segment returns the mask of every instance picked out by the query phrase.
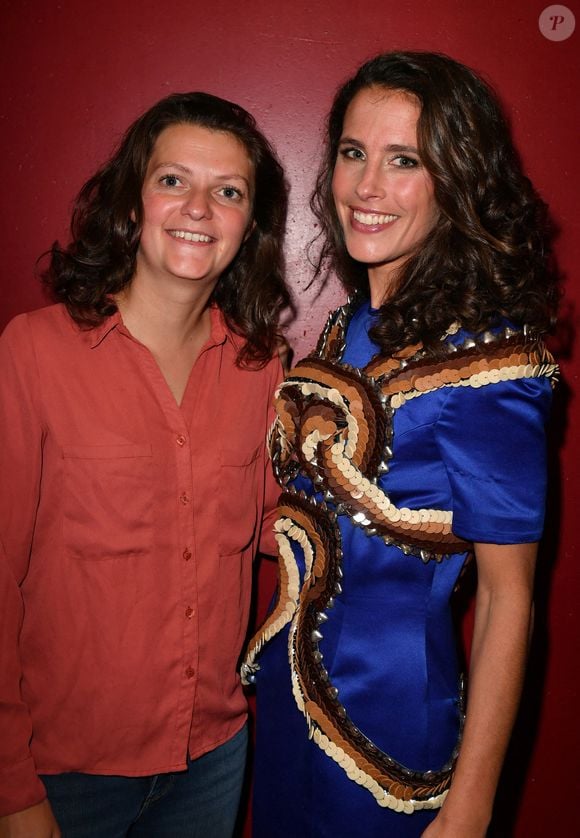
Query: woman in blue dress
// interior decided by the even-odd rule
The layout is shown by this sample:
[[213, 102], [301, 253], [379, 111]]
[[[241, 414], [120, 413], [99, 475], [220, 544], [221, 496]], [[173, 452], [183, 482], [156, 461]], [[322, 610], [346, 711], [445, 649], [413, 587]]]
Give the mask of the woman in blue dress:
[[[429, 53], [389, 53], [369, 61], [339, 90], [329, 116], [326, 151], [312, 204], [324, 232], [319, 268], [329, 263], [341, 279], [352, 301], [331, 315], [314, 353], [296, 366], [279, 390], [271, 450], [274, 467], [283, 490], [276, 529], [280, 555], [278, 597], [271, 613], [250, 644], [242, 673], [258, 685], [254, 834], [260, 838], [290, 838], [408, 836], [479, 838], [487, 832], [498, 778], [519, 701], [531, 622], [534, 567], [543, 524], [546, 468], [544, 430], [556, 368], [541, 339], [554, 314], [555, 289], [546, 264], [546, 209], [522, 172], [495, 95], [473, 71], [447, 57]], [[473, 554], [478, 578], [467, 701], [460, 681], [449, 602], [462, 570]]]

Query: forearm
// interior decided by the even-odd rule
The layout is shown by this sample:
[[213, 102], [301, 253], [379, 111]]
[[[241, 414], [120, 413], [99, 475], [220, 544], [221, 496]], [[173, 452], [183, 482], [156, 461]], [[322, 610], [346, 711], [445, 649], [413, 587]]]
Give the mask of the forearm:
[[24, 608], [20, 591], [11, 569], [3, 547], [3, 540], [0, 536], [0, 773], [0, 815], [28, 807], [42, 800], [45, 795], [44, 786], [38, 778], [29, 745], [32, 734], [32, 726], [28, 708], [22, 698], [20, 688], [22, 673], [19, 645], [19, 637], [22, 627]]
[[44, 800], [42, 802], [8, 816], [0, 817], [0, 838], [61, 838], [61, 833], [48, 801]]
[[[470, 668], [469, 695], [463, 739], [452, 786], [445, 805], [446, 814], [452, 817], [461, 817], [466, 807], [485, 830], [491, 817], [493, 802], [498, 780], [519, 704], [524, 674], [531, 615], [529, 608], [523, 608], [518, 615], [496, 603], [490, 605], [489, 621], [477, 643], [474, 636], [473, 660]], [[506, 638], [505, 629], [509, 621], [511, 630]]]
[[[490, 583], [485, 572], [480, 580], [476, 602], [476, 614], [471, 657], [467, 711], [463, 738], [451, 788], [437, 821], [443, 836], [467, 838], [484, 836], [491, 817], [496, 788], [521, 696], [532, 618], [532, 584], [536, 545], [515, 545], [527, 570], [519, 576], [515, 574], [503, 584]], [[500, 560], [510, 561], [508, 546], [500, 551]]]

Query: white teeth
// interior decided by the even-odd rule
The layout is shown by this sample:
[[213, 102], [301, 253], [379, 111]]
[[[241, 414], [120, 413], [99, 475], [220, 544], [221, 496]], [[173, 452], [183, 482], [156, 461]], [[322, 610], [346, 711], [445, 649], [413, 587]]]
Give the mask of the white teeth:
[[183, 239], [187, 241], [200, 242], [208, 242], [212, 241], [211, 237], [203, 234], [190, 232], [181, 230], [172, 230], [167, 232], [175, 238]]
[[356, 221], [365, 225], [371, 226], [382, 225], [396, 220], [399, 216], [395, 215], [377, 214], [365, 213], [358, 211], [353, 211], [353, 216]]

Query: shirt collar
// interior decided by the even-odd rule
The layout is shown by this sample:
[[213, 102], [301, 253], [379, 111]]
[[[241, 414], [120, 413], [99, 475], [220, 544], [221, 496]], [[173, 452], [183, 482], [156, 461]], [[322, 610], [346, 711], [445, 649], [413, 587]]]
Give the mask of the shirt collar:
[[[243, 346], [244, 338], [236, 334], [227, 326], [224, 315], [216, 305], [212, 305], [210, 309], [211, 323], [210, 341], [212, 345], [221, 345], [228, 339], [238, 354]], [[129, 334], [124, 326], [120, 312], [116, 312], [108, 317], [99, 325], [85, 332], [88, 341], [91, 348], [95, 348], [101, 344], [113, 330], [118, 329]]]
[[116, 311], [97, 326], [85, 332], [90, 348], [96, 348], [108, 336], [110, 332], [118, 327], [123, 325], [120, 312]]
[[210, 339], [212, 343], [217, 345], [223, 343], [227, 340], [231, 343], [236, 353], [239, 353], [243, 346], [244, 342], [244, 338], [234, 333], [228, 326], [221, 310], [215, 304], [210, 307], [211, 321], [211, 328]]

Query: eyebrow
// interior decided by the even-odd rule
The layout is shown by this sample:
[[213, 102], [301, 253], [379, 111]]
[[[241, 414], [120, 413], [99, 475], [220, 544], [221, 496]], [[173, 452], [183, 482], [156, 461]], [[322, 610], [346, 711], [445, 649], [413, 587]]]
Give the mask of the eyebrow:
[[[162, 162], [157, 165], [153, 171], [157, 171], [162, 168], [172, 168], [189, 175], [193, 173], [190, 168], [178, 163], [171, 161]], [[250, 183], [246, 177], [238, 173], [233, 173], [231, 174], [221, 174], [217, 175], [218, 179], [226, 181], [229, 180], [241, 180], [246, 184], [249, 189]]]
[[[390, 144], [384, 147], [386, 151], [391, 152], [407, 153], [409, 152], [419, 154], [418, 150], [415, 146], [400, 144]], [[345, 145], [353, 145], [360, 148], [364, 148], [364, 144], [362, 141], [348, 137], [342, 137], [339, 142], [339, 146]]]

